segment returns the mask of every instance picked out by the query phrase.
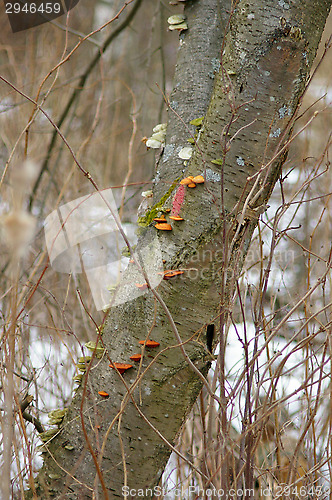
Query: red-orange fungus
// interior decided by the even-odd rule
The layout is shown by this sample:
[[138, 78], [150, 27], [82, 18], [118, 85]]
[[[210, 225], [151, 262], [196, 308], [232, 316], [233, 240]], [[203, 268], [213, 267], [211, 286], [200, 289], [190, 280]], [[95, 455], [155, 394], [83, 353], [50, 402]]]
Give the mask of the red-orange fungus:
[[103, 397], [109, 397], [109, 394], [107, 392], [103, 391], [98, 391], [98, 394]]
[[172, 230], [172, 226], [168, 223], [157, 223], [155, 226], [156, 229], [161, 230], [168, 230], [166, 231]]
[[157, 347], [161, 344], [157, 342], [152, 340], [142, 340], [138, 342], [140, 343], [138, 344], [145, 345], [147, 347]]
[[116, 369], [118, 370], [120, 374], [124, 373], [125, 371], [133, 367], [132, 365], [124, 363], [113, 363], [115, 364], [110, 364], [109, 367], [113, 368], [111, 369]]
[[141, 361], [139, 360], [143, 357], [142, 356], [141, 354], [135, 354], [131, 356], [130, 355], [130, 359], [133, 361]]
[[168, 271], [164, 271], [164, 279], [166, 280], [178, 275], [184, 274], [184, 271], [176, 270], [166, 270]]
[[185, 219], [179, 216], [169, 216], [170, 219], [176, 221], [182, 221]]

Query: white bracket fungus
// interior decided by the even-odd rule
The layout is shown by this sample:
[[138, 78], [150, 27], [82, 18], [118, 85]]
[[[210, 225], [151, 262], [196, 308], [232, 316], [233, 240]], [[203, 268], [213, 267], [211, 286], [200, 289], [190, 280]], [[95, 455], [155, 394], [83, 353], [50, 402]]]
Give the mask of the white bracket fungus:
[[149, 148], [155, 149], [159, 149], [165, 142], [167, 123], [157, 124], [153, 129], [153, 133], [152, 136], [148, 138], [146, 142], [146, 146]]
[[193, 150], [193, 148], [188, 146], [181, 149], [178, 155], [179, 157], [180, 158], [184, 160], [189, 160], [191, 158]]

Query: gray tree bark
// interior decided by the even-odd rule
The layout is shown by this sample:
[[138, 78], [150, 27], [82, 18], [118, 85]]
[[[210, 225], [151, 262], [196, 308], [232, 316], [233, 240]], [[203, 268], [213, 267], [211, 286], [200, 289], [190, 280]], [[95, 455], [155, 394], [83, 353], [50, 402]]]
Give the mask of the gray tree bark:
[[[231, 13], [231, 2], [219, 0], [187, 1], [185, 10], [189, 29], [181, 33], [173, 91], [170, 97], [166, 146], [158, 164], [154, 193], [155, 202], [161, 199], [176, 179], [191, 175], [203, 174], [206, 183], [193, 189], [185, 188], [183, 201], [178, 197], [184, 221], [173, 225], [173, 231], [158, 233], [166, 269], [188, 269], [181, 277], [161, 282], [156, 293], [151, 291], [136, 300], [110, 309], [102, 337], [106, 352], [102, 359], [94, 359], [69, 409], [59, 433], [49, 444], [43, 467], [38, 477], [38, 493], [41, 498], [89, 499], [94, 498], [123, 498], [122, 485], [137, 489], [152, 488], [158, 484], [179, 432], [203, 385], [201, 374], [206, 377], [212, 359], [206, 336], [206, 325], [223, 323], [230, 306], [236, 280], [260, 214], [271, 193], [287, 153], [283, 148], [290, 136], [294, 117], [306, 85], [332, 0], [299, 0], [285, 1], [265, 0], [239, 1]], [[131, 390], [138, 374], [138, 365], [121, 376], [109, 367], [109, 362], [130, 362], [129, 357], [138, 352], [138, 341], [146, 338], [149, 333], [152, 339], [160, 343], [160, 347], [146, 352], [143, 363], [144, 376]], [[195, 129], [189, 122], [201, 116], [206, 116], [191, 159], [186, 167], [177, 155]], [[156, 235], [157, 230], [151, 226], [141, 230], [138, 247]], [[111, 397], [102, 401], [97, 392], [105, 389]], [[171, 207], [175, 189], [165, 204]], [[184, 345], [179, 348], [179, 336]], [[214, 346], [221, 339], [213, 339]]]

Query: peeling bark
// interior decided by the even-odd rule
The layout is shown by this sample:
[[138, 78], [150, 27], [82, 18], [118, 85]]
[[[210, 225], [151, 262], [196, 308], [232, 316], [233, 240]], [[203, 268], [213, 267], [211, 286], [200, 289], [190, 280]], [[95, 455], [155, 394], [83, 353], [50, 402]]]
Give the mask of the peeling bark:
[[[226, 309], [260, 212], [255, 210], [266, 203], [278, 176], [286, 153], [279, 154], [290, 135], [293, 119], [302, 95], [331, 4], [331, 0], [297, 0], [290, 3], [271, 1], [239, 1], [233, 13], [224, 46], [223, 37], [228, 21], [229, 3], [215, 0], [188, 2], [186, 9], [189, 30], [180, 34], [180, 44], [172, 94], [170, 98], [169, 121], [165, 150], [159, 162], [154, 193], [155, 200], [159, 200], [176, 178], [203, 173], [207, 182], [191, 190], [186, 188], [180, 215], [186, 220], [173, 226], [172, 232], [159, 233], [166, 268], [188, 269], [183, 275], [161, 283], [158, 292], [174, 321], [186, 352], [197, 369], [206, 376], [211, 362], [210, 348], [206, 347], [206, 326], [214, 322], [220, 311], [220, 289], [224, 292], [223, 302]], [[96, 489], [106, 498], [123, 498], [122, 487], [125, 483], [132, 488], [152, 488], [157, 485], [171, 452], [169, 445], [160, 435], [173, 444], [202, 387], [202, 381], [187, 363], [175, 337], [167, 312], [151, 291], [137, 300], [111, 309], [102, 336], [107, 352], [102, 360], [95, 359], [70, 407], [59, 435], [53, 439], [38, 479], [40, 498], [91, 499]], [[121, 377], [108, 367], [110, 360], [128, 362], [130, 356], [138, 352], [138, 341], [145, 338], [151, 329], [151, 338], [160, 343], [160, 348], [145, 351], [143, 370], [151, 363], [138, 386], [128, 395], [127, 389], [134, 383], [138, 373], [138, 364]], [[193, 157], [186, 168], [177, 154], [195, 130], [189, 121], [206, 114]], [[155, 228], [142, 229], [139, 246], [155, 235]], [[105, 389], [111, 397], [101, 401], [98, 392]], [[66, 442], [74, 446], [72, 452], [65, 448]], [[82, 416], [85, 424], [85, 437], [82, 429]], [[149, 422], [159, 431], [159, 435], [152, 429]]]

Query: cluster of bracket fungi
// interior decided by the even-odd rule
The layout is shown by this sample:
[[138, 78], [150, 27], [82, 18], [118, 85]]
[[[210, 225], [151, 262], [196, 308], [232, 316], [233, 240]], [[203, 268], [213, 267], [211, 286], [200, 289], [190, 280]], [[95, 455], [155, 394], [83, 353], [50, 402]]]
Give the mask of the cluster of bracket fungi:
[[[114, 362], [110, 364], [109, 363], [109, 367], [116, 370], [121, 375], [131, 368], [133, 368], [133, 364], [118, 362]], [[140, 340], [138, 343], [146, 348], [154, 348], [159, 347], [160, 344], [153, 340], [148, 339], [144, 340]], [[142, 358], [142, 354], [132, 354], [134, 355], [130, 356], [130, 360], [136, 362], [140, 362]], [[109, 394], [105, 391], [98, 391], [98, 394], [104, 398], [108, 398]]]

